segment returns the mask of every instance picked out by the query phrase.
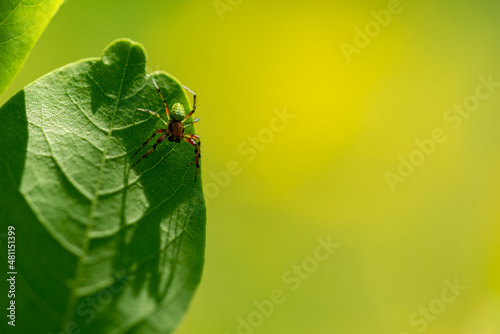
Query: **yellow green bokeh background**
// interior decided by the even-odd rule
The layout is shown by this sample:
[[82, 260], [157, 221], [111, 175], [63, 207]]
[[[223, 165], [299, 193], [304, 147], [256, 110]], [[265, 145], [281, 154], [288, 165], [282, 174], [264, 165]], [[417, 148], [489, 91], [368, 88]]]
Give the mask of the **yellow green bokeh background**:
[[[197, 130], [203, 141], [203, 183], [219, 189], [208, 200], [206, 263], [203, 278], [178, 333], [238, 333], [238, 317], [246, 318], [257, 310], [253, 302], [269, 299], [272, 290], [281, 289], [287, 298], [252, 332], [260, 334], [275, 333], [412, 334], [423, 328], [410, 324], [409, 317], [439, 298], [447, 280], [456, 280], [468, 288], [431, 321], [423, 332], [430, 334], [500, 334], [500, 86], [455, 130], [442, 118], [446, 111], [475, 93], [481, 75], [500, 82], [500, 4], [496, 1], [458, 2], [453, 1], [401, 0], [402, 11], [348, 62], [341, 51], [340, 43], [354, 44], [355, 27], [364, 28], [373, 18], [369, 12], [387, 9], [388, 1], [236, 1], [220, 0], [234, 9], [219, 16], [212, 0], [170, 1], [67, 0], [44, 33], [11, 87], [2, 96], [1, 103], [28, 83], [54, 69], [79, 59], [99, 56], [106, 45], [118, 37], [127, 37], [143, 44], [147, 51], [149, 71], [162, 70], [169, 72], [198, 93], [199, 101]], [[414, 141], [428, 139], [435, 128], [442, 128], [447, 136], [404, 183], [398, 183], [392, 192], [383, 174], [397, 171], [400, 155], [407, 158], [417, 147]], [[314, 255], [318, 237], [329, 237], [341, 246], [292, 292], [281, 277], [293, 266]], [[277, 109], [297, 116], [250, 161], [237, 148], [269, 126]], [[237, 161], [241, 171], [221, 187], [212, 177], [223, 172], [230, 161]]]

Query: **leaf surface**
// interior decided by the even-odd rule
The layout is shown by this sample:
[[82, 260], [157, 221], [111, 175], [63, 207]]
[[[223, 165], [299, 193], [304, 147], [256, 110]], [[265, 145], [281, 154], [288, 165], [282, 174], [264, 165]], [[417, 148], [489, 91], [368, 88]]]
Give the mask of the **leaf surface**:
[[[186, 110], [191, 110], [190, 98], [177, 80], [166, 73], [145, 74], [146, 56], [142, 46], [129, 40], [118, 40], [108, 46], [101, 58], [83, 60], [63, 67], [35, 81], [8, 101], [0, 110], [0, 193], [4, 194], [0, 200], [1, 233], [6, 233], [8, 224], [16, 227], [16, 267], [17, 275], [16, 304], [18, 314], [16, 328], [21, 333], [171, 333], [181, 319], [200, 280], [204, 257], [205, 227], [205, 208], [200, 174], [195, 182], [196, 165], [187, 166], [194, 160], [194, 148], [186, 142], [173, 143], [166, 140], [151, 154], [131, 170], [132, 155], [155, 130], [165, 125], [155, 116], [135, 110], [140, 107], [165, 114], [161, 100], [152, 82], [153, 75], [170, 107], [179, 101]], [[5, 257], [1, 257], [0, 270], [7, 272]], [[188, 125], [185, 132], [194, 133], [194, 125]], [[151, 148], [150, 144], [142, 149], [141, 154]], [[8, 290], [4, 279], [0, 288]], [[1, 251], [6, 254], [5, 241]], [[6, 320], [0, 326], [7, 327]]]
[[0, 3], [0, 94], [5, 90], [20, 70], [32, 48], [64, 0], [2, 0]]

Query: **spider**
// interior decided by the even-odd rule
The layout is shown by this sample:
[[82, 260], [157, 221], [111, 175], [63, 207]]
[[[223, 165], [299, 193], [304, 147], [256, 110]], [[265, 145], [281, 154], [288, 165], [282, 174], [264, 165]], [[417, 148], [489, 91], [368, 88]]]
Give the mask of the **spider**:
[[145, 109], [138, 109], [136, 110], [146, 112], [161, 119], [166, 126], [166, 128], [162, 128], [155, 131], [152, 136], [147, 139], [132, 156], [132, 160], [143, 147], [158, 134], [161, 134], [154, 145], [137, 161], [130, 167], [130, 169], [137, 165], [141, 160], [145, 158], [156, 149], [157, 146], [166, 138], [171, 142], [179, 143], [183, 140], [195, 147], [195, 159], [188, 166], [188, 167], [195, 163], [196, 165], [195, 182], [200, 167], [199, 162], [201, 155], [200, 147], [201, 143], [200, 139], [197, 135], [184, 133], [185, 129], [185, 126], [196, 122], [200, 119], [197, 118], [190, 122], [185, 123], [193, 114], [196, 109], [196, 94], [186, 86], [183, 87], [193, 95], [193, 110], [186, 115], [182, 104], [176, 103], [172, 106], [172, 110], [170, 112], [164, 97], [156, 82], [153, 77], [153, 82], [163, 102], [167, 118], [167, 121], [159, 114], [153, 111]]

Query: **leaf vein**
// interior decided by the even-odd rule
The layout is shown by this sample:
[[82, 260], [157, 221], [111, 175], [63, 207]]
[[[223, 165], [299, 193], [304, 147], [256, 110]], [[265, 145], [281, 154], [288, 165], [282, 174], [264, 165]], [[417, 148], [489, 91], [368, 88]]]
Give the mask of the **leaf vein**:
[[[99, 191], [104, 171], [104, 166], [106, 162], [106, 157], [113, 130], [113, 127], [120, 99], [118, 98], [116, 103], [108, 133], [107, 139], [101, 161], [101, 165], [98, 176], [97, 183], [93, 199], [92, 200], [89, 212], [89, 224], [85, 232], [84, 246], [83, 249], [84, 257], [88, 256], [88, 251], [90, 243], [90, 239], [89, 236], [93, 227], [93, 217], [99, 196]], [[64, 326], [73, 318], [78, 296], [76, 290], [72, 290], [70, 294], [64, 319], [65, 321], [61, 322], [61, 330], [64, 330]], [[76, 278], [75, 280], [78, 289], [81, 283], [81, 277], [83, 272], [84, 262], [82, 257], [80, 257], [77, 264], [75, 274]], [[122, 75], [119, 90], [120, 95], [122, 91], [126, 73], [127, 65], [126, 65]], [[127, 53], [126, 64], [128, 64], [132, 48], [130, 48]], [[98, 83], [95, 84], [102, 90]], [[92, 79], [95, 83], [96, 80]], [[106, 96], [108, 95], [103, 92]]]

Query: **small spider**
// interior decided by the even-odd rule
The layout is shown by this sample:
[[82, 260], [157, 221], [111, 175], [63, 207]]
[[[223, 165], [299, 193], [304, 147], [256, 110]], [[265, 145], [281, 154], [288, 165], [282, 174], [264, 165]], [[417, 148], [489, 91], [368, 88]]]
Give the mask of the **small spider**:
[[201, 156], [200, 147], [201, 143], [200, 139], [197, 135], [184, 133], [185, 126], [196, 122], [200, 119], [197, 118], [190, 122], [185, 123], [192, 115], [196, 109], [196, 94], [186, 86], [183, 87], [193, 95], [193, 110], [186, 115], [182, 104], [176, 103], [172, 106], [172, 110], [170, 112], [164, 97], [156, 82], [153, 77], [153, 82], [163, 102], [167, 118], [167, 121], [160, 115], [154, 111], [143, 109], [138, 109], [136, 110], [146, 112], [159, 118], [165, 123], [166, 127], [155, 131], [152, 136], [145, 141], [134, 154], [132, 158], [134, 158], [145, 145], [158, 134], [162, 133], [154, 145], [137, 161], [130, 167], [130, 169], [137, 165], [141, 160], [145, 158], [156, 149], [156, 147], [166, 138], [171, 142], [179, 143], [182, 139], [195, 147], [195, 159], [188, 166], [188, 167], [195, 163], [196, 165], [195, 182], [196, 180], [199, 168], [199, 160]]

